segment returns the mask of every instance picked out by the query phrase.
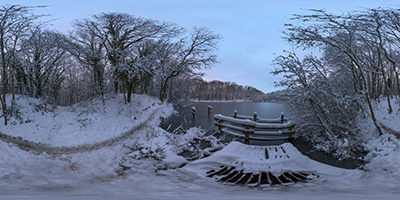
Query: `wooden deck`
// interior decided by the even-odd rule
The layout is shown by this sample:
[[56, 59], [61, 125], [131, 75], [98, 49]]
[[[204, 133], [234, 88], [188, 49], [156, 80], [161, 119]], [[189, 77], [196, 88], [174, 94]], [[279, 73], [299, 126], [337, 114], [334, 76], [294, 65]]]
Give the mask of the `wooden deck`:
[[295, 132], [294, 130], [295, 124], [291, 122], [284, 118], [283, 113], [279, 119], [267, 119], [258, 117], [256, 111], [253, 116], [238, 115], [236, 111], [233, 117], [226, 116], [219, 114], [214, 114], [214, 124], [222, 131], [245, 139], [245, 143], [249, 145], [249, 140], [290, 140]]

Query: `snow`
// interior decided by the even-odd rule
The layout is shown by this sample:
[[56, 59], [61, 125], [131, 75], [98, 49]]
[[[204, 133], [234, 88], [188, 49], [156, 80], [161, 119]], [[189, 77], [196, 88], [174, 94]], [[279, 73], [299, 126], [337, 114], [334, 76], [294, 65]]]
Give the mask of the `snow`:
[[392, 99], [391, 102], [392, 102], [391, 105], [393, 110], [393, 114], [388, 114], [388, 107], [387, 100], [383, 98], [380, 103], [378, 103], [374, 106], [377, 108], [378, 112], [376, 112], [376, 116], [377, 120], [381, 122], [385, 125], [394, 130], [400, 131], [399, 115], [400, 117], [400, 109], [398, 101], [400, 101], [400, 99]]
[[135, 95], [133, 102], [126, 107], [122, 95], [116, 97], [111, 95], [107, 99], [107, 106], [104, 106], [100, 99], [96, 99], [89, 102], [83, 102], [70, 107], [58, 107], [53, 113], [47, 108], [40, 108], [44, 107], [42, 102], [36, 99], [30, 98], [17, 98], [17, 104], [20, 110], [22, 120], [15, 119], [10, 122], [11, 126], [0, 126], [0, 132], [17, 137], [22, 137], [27, 140], [41, 143], [50, 144], [53, 146], [64, 146], [79, 145], [103, 141], [117, 136], [124, 132], [126, 132], [147, 120], [154, 110], [163, 108], [158, 118], [162, 116], [167, 117], [172, 111], [172, 107], [167, 108], [160, 104], [153, 98], [146, 95]]
[[[257, 146], [247, 145], [237, 142], [232, 142], [221, 150], [206, 158], [189, 163], [188, 166], [196, 168], [192, 171], [198, 171], [199, 166], [203, 165], [207, 168], [208, 167], [222, 165], [238, 165], [246, 171], [257, 172], [268, 169], [269, 172], [278, 173], [289, 171], [295, 172], [300, 171], [305, 171], [315, 173], [320, 175], [325, 174], [335, 176], [341, 176], [349, 170], [342, 169], [317, 162], [303, 155], [290, 143], [285, 143], [280, 145], [264, 147], [265, 146]], [[265, 150], [268, 151], [269, 158], [265, 159]]]
[[[130, 104], [125, 105], [122, 96], [109, 95], [106, 99], [105, 107], [98, 99], [68, 107], [59, 107], [53, 112], [37, 108], [43, 105], [39, 100], [19, 96], [18, 103], [21, 115], [20, 119], [14, 119], [9, 127], [0, 126], [1, 133], [22, 138], [35, 143], [43, 143], [52, 147], [47, 152], [22, 150], [16, 144], [0, 141], [0, 199], [211, 199], [362, 199], [399, 199], [400, 191], [397, 187], [400, 183], [400, 141], [391, 135], [376, 136], [373, 126], [367, 125], [361, 127], [372, 133], [364, 137], [371, 137], [366, 146], [370, 152], [366, 158], [367, 163], [362, 169], [346, 170], [329, 166], [313, 161], [302, 155], [289, 143], [283, 145], [292, 160], [274, 162], [275, 170], [284, 169], [301, 169], [315, 171], [323, 175], [318, 179], [304, 183], [298, 183], [288, 186], [283, 185], [266, 188], [253, 188], [223, 184], [205, 176], [203, 172], [214, 165], [239, 160], [246, 163], [254, 170], [258, 170], [257, 164], [272, 164], [265, 161], [255, 161], [256, 153], [240, 154], [247, 148], [252, 149], [261, 147], [250, 147], [234, 142], [210, 156], [190, 163], [178, 153], [193, 147], [188, 144], [196, 138], [204, 137], [204, 132], [198, 128], [191, 128], [184, 134], [171, 134], [158, 127], [161, 117], [165, 117], [173, 112], [171, 105], [161, 104], [157, 99], [144, 95], [134, 95]], [[391, 116], [381, 108], [376, 114], [386, 125], [398, 131], [398, 124], [395, 119], [400, 119], [397, 107]], [[50, 150], [54, 147], [73, 147], [84, 150], [56, 154]], [[101, 143], [105, 141], [115, 141], [99, 148], [87, 149], [83, 147]], [[221, 148], [218, 143], [214, 143], [215, 148]], [[125, 138], [119, 136], [129, 133]]]

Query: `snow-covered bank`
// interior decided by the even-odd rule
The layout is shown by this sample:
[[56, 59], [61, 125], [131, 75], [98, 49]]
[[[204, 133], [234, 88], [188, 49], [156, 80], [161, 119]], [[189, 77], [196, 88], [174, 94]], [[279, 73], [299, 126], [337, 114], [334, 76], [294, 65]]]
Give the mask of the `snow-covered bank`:
[[[173, 111], [169, 105], [161, 104], [155, 99], [147, 96], [135, 95], [131, 104], [125, 105], [121, 96], [107, 98], [105, 107], [97, 100], [70, 107], [61, 107], [53, 113], [49, 112], [38, 112], [33, 109], [35, 104], [28, 105], [36, 100], [19, 99], [28, 102], [25, 106], [21, 106], [25, 119], [30, 116], [32, 122], [15, 125], [1, 129], [9, 134], [55, 146], [76, 146], [80, 144], [92, 144], [116, 137], [148, 120], [147, 124], [135, 130], [134, 134], [111, 145], [89, 151], [52, 155], [22, 150], [13, 144], [0, 141], [0, 199], [118, 199], [266, 199], [397, 199], [400, 194], [399, 148], [400, 143], [396, 138], [386, 135], [379, 137], [371, 137], [370, 144], [371, 152], [368, 156], [368, 162], [364, 169], [352, 170], [337, 170], [341, 173], [330, 173], [332, 168], [313, 162], [306, 162], [303, 155], [293, 156], [304, 161], [292, 167], [286, 163], [276, 163], [277, 167], [295, 168], [301, 170], [305, 168], [315, 168], [326, 173], [323, 177], [307, 182], [261, 188], [254, 188], [225, 184], [206, 177], [203, 170], [196, 171], [194, 165], [178, 168], [189, 161], [178, 155], [184, 151], [197, 149], [192, 145], [193, 139], [204, 137], [204, 131], [194, 127], [183, 134], [171, 134], [158, 127], [160, 116], [166, 116]], [[34, 134], [37, 124], [44, 123], [46, 127], [63, 126], [71, 120], [78, 125], [82, 119], [89, 119], [86, 126], [103, 126], [105, 130], [91, 131], [84, 126], [79, 126], [76, 133], [62, 132], [58, 139], [51, 138], [55, 133], [42, 128], [43, 132]], [[51, 116], [60, 117], [64, 115], [65, 119], [53, 120]], [[373, 127], [365, 126], [366, 131], [374, 131]], [[209, 154], [210, 149], [205, 149], [201, 154]], [[216, 141], [213, 148], [222, 148]], [[20, 135], [5, 131], [16, 130]], [[69, 129], [72, 130], [73, 126], [68, 124]], [[120, 132], [111, 132], [117, 128]], [[204, 165], [209, 159], [203, 159]], [[240, 149], [235, 147], [230, 152]], [[151, 113], [156, 113], [149, 119]], [[120, 128], [127, 125], [126, 129]], [[20, 127], [30, 127], [25, 129]]]
[[[93, 144], [101, 144], [102, 141], [111, 140], [115, 144], [101, 147], [88, 151], [68, 152], [60, 156], [52, 156], [50, 152], [25, 151], [20, 149], [15, 145], [11, 143], [0, 142], [0, 161], [0, 176], [6, 183], [20, 185], [24, 187], [74, 187], [79, 184], [116, 177], [121, 167], [119, 163], [131, 152], [130, 148], [139, 143], [148, 141], [152, 138], [150, 134], [160, 132], [158, 125], [161, 117], [167, 117], [172, 111], [172, 106], [161, 104], [154, 98], [144, 95], [135, 95], [132, 103], [125, 105], [122, 96], [111, 96], [106, 99], [106, 106], [99, 100], [95, 100], [68, 107], [61, 107], [52, 112], [38, 107], [43, 105], [39, 100], [28, 98], [21, 98], [17, 101], [21, 115], [7, 126], [1, 126], [1, 132], [8, 135], [19, 137], [33, 143], [44, 144], [51, 147], [68, 147], [72, 149], [80, 145], [89, 146]], [[122, 140], [115, 141], [116, 137], [141, 124], [147, 125], [136, 130], [131, 137], [127, 137]], [[148, 137], [143, 139], [143, 135]], [[20, 121], [25, 123], [18, 123]]]
[[[134, 95], [132, 103], [125, 105], [122, 96], [109, 96], [104, 107], [100, 100], [95, 100], [68, 107], [60, 107], [53, 112], [45, 109], [40, 101], [35, 99], [20, 97], [17, 102], [20, 115], [10, 123], [8, 127], [1, 126], [1, 130], [4, 134], [21, 138], [25, 141], [37, 144], [45, 144], [51, 148], [73, 149], [83, 148], [82, 151], [67, 151], [61, 154], [54, 154], [50, 152], [43, 152], [21, 148], [16, 143], [0, 141], [0, 198], [14, 198], [47, 196], [70, 195], [87, 196], [85, 189], [80, 188], [97, 188], [89, 192], [91, 197], [95, 197], [97, 192], [101, 193], [104, 189], [98, 190], [97, 185], [106, 183], [117, 184], [127, 179], [129, 185], [132, 178], [144, 175], [148, 180], [145, 184], [158, 184], [153, 181], [157, 170], [175, 168], [184, 164], [188, 161], [179, 155], [183, 150], [193, 148], [189, 143], [195, 139], [203, 136], [204, 132], [196, 128], [192, 128], [183, 135], [173, 135], [158, 127], [161, 117], [165, 117], [171, 114], [173, 110], [171, 105], [161, 104], [157, 99], [144, 95]], [[106, 145], [92, 150], [83, 147], [100, 144], [108, 140], [113, 141], [112, 145]], [[133, 133], [119, 140], [115, 140], [128, 131], [133, 131], [133, 127], [140, 127], [134, 129]]]
[[[371, 175], [378, 176], [385, 179], [384, 181], [388, 183], [397, 182], [400, 178], [400, 140], [395, 136], [391, 134], [385, 134], [379, 137], [376, 130], [371, 121], [371, 119], [367, 118], [362, 123], [361, 128], [365, 130], [376, 134], [371, 134], [369, 139], [368, 137], [365, 146], [367, 151], [369, 152], [365, 158], [367, 162], [364, 168]], [[400, 132], [400, 107], [397, 99], [392, 99], [392, 106], [393, 112], [391, 113], [388, 112], [388, 108], [387, 101], [383, 100], [379, 103], [375, 103], [376, 114], [375, 112], [377, 120], [385, 126], [397, 132]]]
[[400, 103], [397, 102], [400, 101], [400, 99], [393, 99], [391, 100], [391, 104], [393, 111], [390, 115], [388, 112], [389, 108], [388, 107], [387, 101], [384, 100], [386, 99], [382, 99], [379, 103], [375, 103], [374, 107], [375, 107], [377, 111], [375, 114], [378, 121], [379, 121], [389, 128], [394, 130], [400, 132], [400, 125], [399, 121], [400, 117]]
[[[106, 98], [106, 107], [99, 98], [88, 102], [84, 102], [68, 107], [59, 107], [53, 111], [45, 108], [43, 102], [37, 99], [22, 97], [17, 98], [16, 104], [20, 114], [19, 118], [12, 118], [9, 126], [0, 126], [0, 132], [13, 136], [22, 138], [30, 141], [48, 144], [55, 146], [74, 146], [99, 142], [115, 137], [148, 120], [150, 120], [150, 126], [157, 126], [159, 123], [159, 118], [169, 116], [172, 112], [172, 106], [167, 106], [159, 103], [156, 98], [145, 95], [134, 95], [132, 102], [126, 106], [122, 95], [117, 96], [111, 95]], [[156, 116], [153, 116], [152, 119], [147, 119], [156, 109], [160, 109]]]

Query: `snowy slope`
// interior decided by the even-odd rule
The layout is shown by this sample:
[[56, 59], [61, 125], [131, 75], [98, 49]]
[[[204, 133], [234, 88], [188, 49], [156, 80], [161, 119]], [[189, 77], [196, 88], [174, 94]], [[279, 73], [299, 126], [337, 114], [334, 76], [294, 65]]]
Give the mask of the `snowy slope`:
[[53, 146], [73, 146], [103, 141], [117, 136], [144, 122], [157, 109], [161, 109], [159, 114], [154, 117], [156, 120], [152, 125], [158, 125], [158, 120], [161, 116], [165, 117], [172, 113], [172, 106], [161, 105], [155, 98], [144, 95], [134, 95], [132, 102], [126, 106], [122, 95], [117, 96], [111, 95], [106, 98], [106, 105], [105, 107], [99, 98], [88, 102], [84, 102], [68, 107], [63, 107], [59, 106], [56, 110], [52, 112], [48, 109], [44, 108], [44, 104], [37, 99], [22, 97], [17, 98], [17, 103], [22, 119], [15, 119], [7, 126], [0, 126], [0, 132], [17, 137], [21, 137], [27, 140], [41, 143], [50, 144]]
[[[253, 171], [260, 168], [254, 160], [258, 156], [252, 151], [243, 151], [248, 147], [238, 143], [233, 143], [223, 150], [207, 158], [190, 163], [181, 168], [175, 168], [188, 162], [178, 154], [186, 148], [191, 148], [188, 144], [195, 138], [201, 137], [204, 133], [196, 128], [190, 129], [186, 134], [174, 135], [157, 127], [160, 117], [169, 115], [172, 111], [171, 106], [159, 103], [156, 99], [143, 95], [135, 95], [131, 104], [125, 106], [122, 96], [108, 96], [104, 107], [99, 99], [69, 107], [60, 107], [54, 113], [36, 108], [42, 104], [38, 100], [20, 97], [19, 102], [22, 119], [29, 122], [20, 124], [18, 120], [14, 120], [14, 125], [0, 128], [2, 133], [20, 137], [29, 141], [44, 143], [52, 147], [77, 147], [88, 146], [108, 140], [112, 141], [130, 130], [134, 129], [131, 135], [104, 147], [60, 154], [23, 150], [14, 144], [0, 141], [0, 199], [168, 199], [320, 199], [398, 199], [400, 192], [399, 188], [400, 182], [399, 158], [400, 141], [388, 135], [371, 138], [369, 145], [371, 151], [367, 159], [368, 163], [363, 170], [344, 170], [317, 163], [298, 153], [290, 144], [286, 144], [285, 149], [297, 163], [293, 167], [293, 162], [277, 162], [274, 170], [287, 169], [306, 169], [319, 172], [323, 177], [304, 183], [298, 183], [288, 186], [283, 185], [257, 189], [220, 183], [211, 178], [205, 177], [204, 172], [216, 165], [238, 159], [242, 162], [248, 163]], [[239, 153], [240, 157], [224, 156], [225, 155], [234, 155], [235, 151]], [[374, 131], [373, 127], [364, 126], [367, 131]], [[240, 152], [251, 152], [245, 155]]]
[[[8, 126], [0, 126], [1, 132], [7, 135], [19, 137], [35, 144], [44, 144], [50, 148], [46, 152], [34, 151], [29, 152], [19, 149], [16, 145], [0, 141], [0, 177], [11, 182], [20, 180], [24, 183], [36, 185], [47, 185], [56, 187], [59, 180], [61, 185], [68, 185], [69, 179], [77, 179], [78, 182], [111, 176], [115, 176], [118, 163], [133, 144], [146, 140], [133, 136], [136, 134], [140, 136], [147, 135], [159, 124], [161, 116], [166, 117], [172, 112], [172, 107], [164, 104], [160, 104], [156, 99], [145, 95], [135, 95], [131, 104], [125, 105], [122, 96], [110, 97], [106, 99], [106, 107], [98, 99], [70, 107], [61, 107], [52, 112], [36, 109], [42, 103], [36, 99], [20, 98], [17, 102], [21, 109], [22, 119], [27, 123], [12, 123]], [[65, 147], [73, 150], [80, 146], [84, 150], [70, 152], [66, 151], [62, 156], [54, 155], [53, 150], [59, 147]], [[120, 135], [141, 124], [148, 125], [141, 128], [137, 128], [132, 137], [127, 137], [115, 142]], [[109, 140], [109, 145], [95, 149], [89, 149], [83, 148]]]

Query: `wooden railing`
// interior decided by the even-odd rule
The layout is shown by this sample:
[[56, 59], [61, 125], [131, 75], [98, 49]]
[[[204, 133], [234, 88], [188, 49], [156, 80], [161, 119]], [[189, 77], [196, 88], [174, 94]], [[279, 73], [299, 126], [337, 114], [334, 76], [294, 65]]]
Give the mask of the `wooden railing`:
[[256, 111], [253, 116], [239, 115], [235, 112], [233, 117], [226, 116], [219, 114], [214, 114], [214, 123], [218, 128], [218, 129], [230, 134], [241, 137], [245, 138], [245, 143], [248, 144], [250, 139], [255, 140], [290, 140], [295, 132], [294, 130], [295, 124], [285, 119], [283, 114], [281, 114], [281, 117], [277, 119], [267, 119], [258, 117]]

